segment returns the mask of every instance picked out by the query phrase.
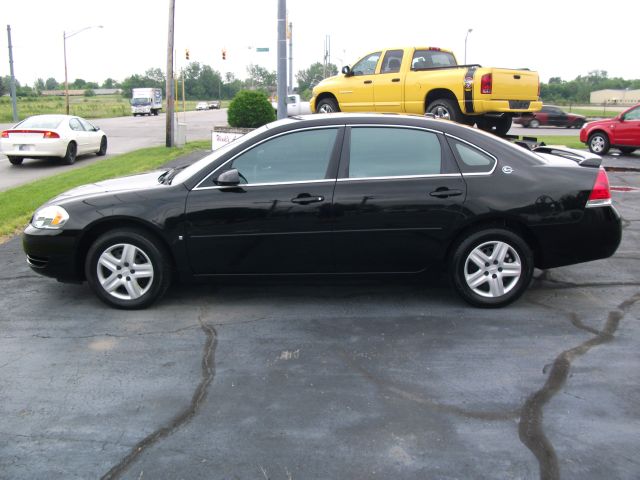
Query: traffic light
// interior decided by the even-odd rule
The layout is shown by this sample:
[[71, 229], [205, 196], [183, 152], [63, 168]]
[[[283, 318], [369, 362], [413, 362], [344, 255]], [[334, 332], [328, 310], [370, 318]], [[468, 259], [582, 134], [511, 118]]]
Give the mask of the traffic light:
[[186, 60], [189, 60], [190, 58], [190, 54], [189, 49], [185, 49], [185, 56]]
[[222, 60], [226, 60], [226, 49], [222, 49]]

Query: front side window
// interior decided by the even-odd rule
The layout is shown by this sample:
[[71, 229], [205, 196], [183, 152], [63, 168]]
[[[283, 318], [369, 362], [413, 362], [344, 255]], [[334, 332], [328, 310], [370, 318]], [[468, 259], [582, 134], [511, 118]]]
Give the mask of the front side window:
[[628, 121], [631, 120], [640, 120], [640, 107], [634, 109], [629, 111], [624, 115], [624, 119]]
[[260, 144], [233, 160], [231, 167], [238, 170], [243, 184], [275, 183], [320, 180], [325, 179], [328, 166], [338, 131], [337, 128], [301, 131], [283, 135]]
[[374, 74], [376, 69], [377, 64], [381, 54], [381, 52], [377, 52], [369, 55], [365, 57], [356, 63], [352, 69], [353, 75], [367, 75]]
[[361, 178], [424, 175], [433, 175], [441, 173], [442, 165], [442, 155], [441, 146], [436, 134], [418, 129], [381, 127], [355, 127], [351, 129], [349, 178]]
[[464, 173], [489, 173], [493, 168], [496, 160], [485, 153], [465, 143], [450, 138], [450, 143], [454, 150], [459, 161], [460, 170]]

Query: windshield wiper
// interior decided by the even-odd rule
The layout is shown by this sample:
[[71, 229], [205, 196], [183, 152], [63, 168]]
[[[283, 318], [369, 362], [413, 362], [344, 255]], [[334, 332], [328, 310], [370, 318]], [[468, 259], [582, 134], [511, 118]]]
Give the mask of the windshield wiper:
[[160, 175], [158, 179], [159, 183], [164, 184], [171, 184], [172, 179], [178, 174], [178, 172], [186, 168], [189, 165], [185, 165], [173, 168], [172, 168]]

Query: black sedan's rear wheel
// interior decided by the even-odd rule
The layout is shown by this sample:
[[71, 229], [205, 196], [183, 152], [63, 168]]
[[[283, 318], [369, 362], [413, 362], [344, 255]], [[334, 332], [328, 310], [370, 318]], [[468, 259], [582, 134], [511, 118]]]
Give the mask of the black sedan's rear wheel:
[[96, 240], [90, 248], [85, 263], [85, 273], [89, 284], [98, 297], [104, 302], [112, 306], [125, 309], [136, 309], [145, 308], [162, 296], [170, 285], [171, 267], [168, 261], [169, 256], [164, 247], [144, 232], [133, 229], [123, 229], [105, 233]]
[[590, 151], [595, 154], [602, 155], [607, 154], [610, 148], [610, 142], [608, 136], [604, 133], [600, 132], [596, 132], [591, 134], [588, 140], [588, 146]]
[[534, 265], [531, 249], [521, 237], [512, 231], [498, 228], [477, 231], [467, 236], [456, 245], [451, 258], [450, 275], [455, 288], [465, 301], [477, 307], [502, 307], [516, 300], [527, 288], [532, 278]]
[[8, 155], [9, 162], [13, 165], [21, 165], [23, 162], [23, 157], [9, 156]]

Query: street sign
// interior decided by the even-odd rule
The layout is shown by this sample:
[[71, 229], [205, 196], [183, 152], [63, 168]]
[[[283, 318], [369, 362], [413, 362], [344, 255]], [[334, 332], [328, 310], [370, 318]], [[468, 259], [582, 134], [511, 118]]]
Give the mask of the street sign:
[[267, 47], [257, 47], [256, 50], [256, 52], [269, 52], [269, 48]]

